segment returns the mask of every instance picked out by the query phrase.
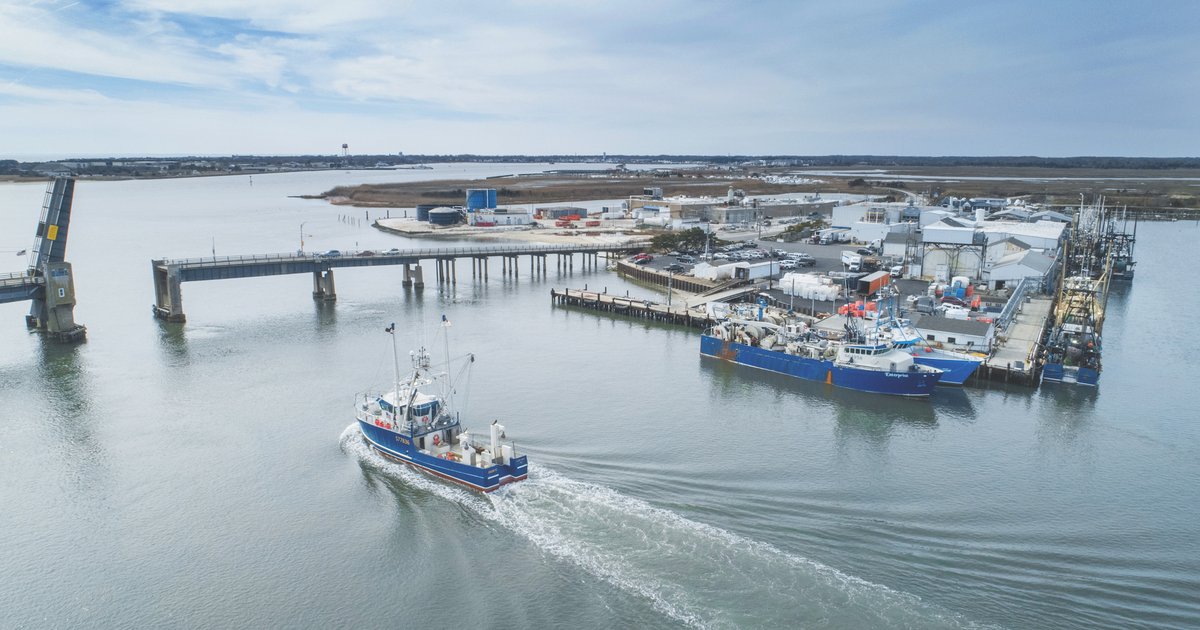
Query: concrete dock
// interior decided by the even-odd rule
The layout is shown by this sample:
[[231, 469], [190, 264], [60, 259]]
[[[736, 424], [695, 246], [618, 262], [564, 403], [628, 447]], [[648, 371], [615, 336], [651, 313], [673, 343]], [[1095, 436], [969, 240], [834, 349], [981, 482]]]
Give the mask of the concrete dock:
[[1053, 299], [1047, 296], [1030, 296], [1020, 305], [1012, 323], [1007, 330], [998, 335], [999, 342], [991, 354], [976, 373], [975, 378], [1033, 386], [1037, 386], [1040, 379], [1040, 366], [1037, 362], [1038, 347], [1048, 325]]

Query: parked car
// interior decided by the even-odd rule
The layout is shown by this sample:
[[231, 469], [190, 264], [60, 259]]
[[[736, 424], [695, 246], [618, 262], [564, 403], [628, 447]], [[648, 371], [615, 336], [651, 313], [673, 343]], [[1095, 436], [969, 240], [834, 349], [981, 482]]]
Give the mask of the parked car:
[[677, 259], [680, 263], [693, 264], [696, 262], [696, 259], [691, 255], [684, 254], [677, 257]]
[[799, 266], [796, 261], [791, 259], [785, 259], [779, 262], [779, 268], [787, 270], [795, 269]]
[[319, 255], [326, 257], [340, 257], [342, 253], [338, 250], [332, 249], [333, 250], [328, 250]]
[[673, 272], [681, 272], [685, 270], [685, 268], [683, 265], [676, 263], [671, 264], [664, 267], [664, 271]]
[[872, 256], [875, 252], [871, 249], [866, 247], [856, 249], [856, 253], [866, 256]]
[[371, 250], [366, 250], [359, 252], [358, 256], [364, 257], [375, 256], [375, 252]]

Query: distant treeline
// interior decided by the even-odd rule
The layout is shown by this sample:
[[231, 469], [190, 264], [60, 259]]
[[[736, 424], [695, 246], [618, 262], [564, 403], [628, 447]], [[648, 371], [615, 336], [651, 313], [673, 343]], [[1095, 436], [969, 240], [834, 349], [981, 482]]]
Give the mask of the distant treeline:
[[608, 163], [616, 167], [622, 164], [659, 164], [696, 163], [729, 168], [808, 167], [826, 168], [885, 167], [982, 167], [1092, 169], [1200, 169], [1200, 157], [1137, 157], [1097, 156], [1059, 157], [1018, 156], [899, 156], [853, 155], [800, 156], [780, 155], [591, 155], [569, 154], [543, 155], [411, 154], [373, 154], [369, 155], [324, 155], [260, 156], [251, 155], [126, 158], [103, 157], [41, 162], [19, 162], [15, 160], [0, 160], [0, 173], [13, 175], [47, 173], [62, 165], [62, 170], [102, 175], [177, 175], [189, 172], [234, 172], [273, 168], [291, 169], [334, 168], [371, 168], [452, 162], [533, 163]]

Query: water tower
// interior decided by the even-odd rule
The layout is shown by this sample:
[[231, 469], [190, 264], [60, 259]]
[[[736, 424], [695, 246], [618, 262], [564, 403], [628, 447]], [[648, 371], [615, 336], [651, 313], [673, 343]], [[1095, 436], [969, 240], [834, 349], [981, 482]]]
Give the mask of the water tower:
[[341, 145], [342, 151], [342, 156], [343, 158], [348, 157], [348, 143], [344, 143]]

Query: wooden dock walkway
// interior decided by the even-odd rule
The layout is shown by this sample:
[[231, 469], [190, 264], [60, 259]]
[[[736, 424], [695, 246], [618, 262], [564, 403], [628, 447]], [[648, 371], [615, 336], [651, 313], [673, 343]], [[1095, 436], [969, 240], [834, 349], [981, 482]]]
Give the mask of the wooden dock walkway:
[[573, 289], [569, 288], [561, 291], [551, 290], [552, 302], [557, 305], [581, 307], [599, 311], [649, 319], [656, 321], [686, 326], [703, 330], [714, 323], [704, 312], [691, 309], [680, 303], [664, 304], [644, 299], [612, 295], [601, 292]]

